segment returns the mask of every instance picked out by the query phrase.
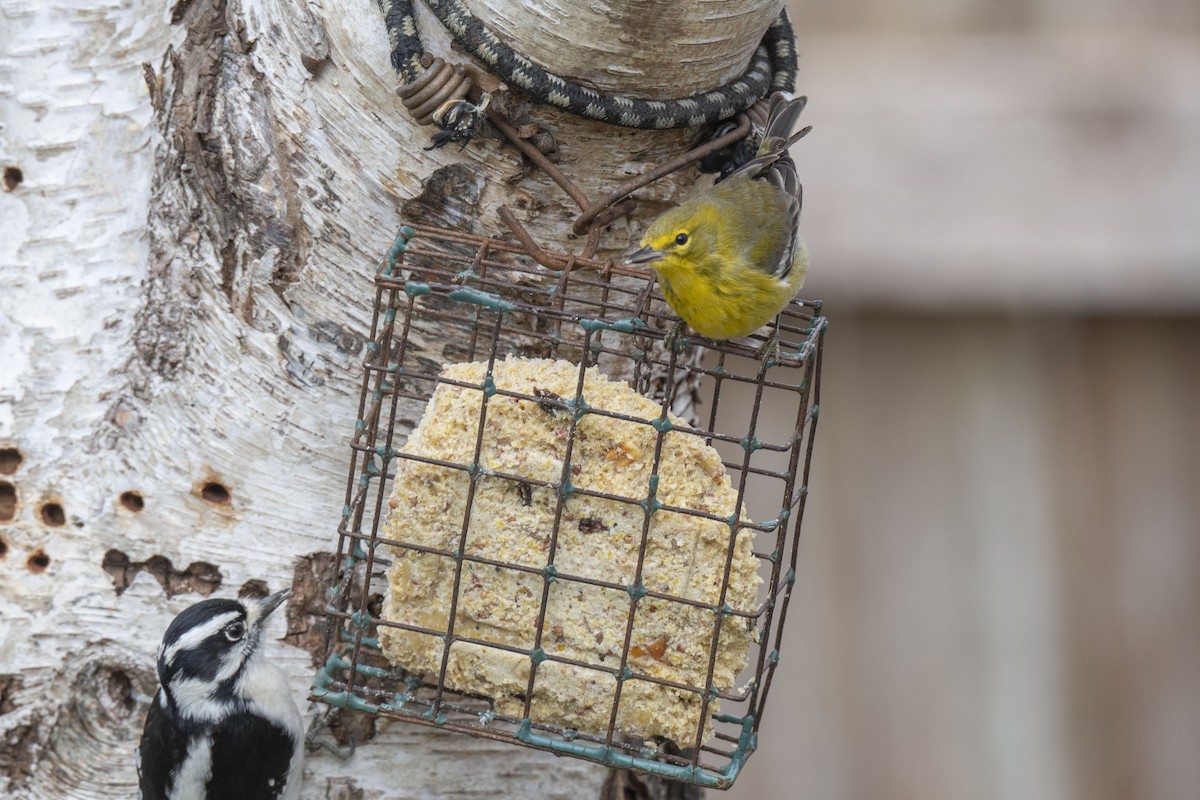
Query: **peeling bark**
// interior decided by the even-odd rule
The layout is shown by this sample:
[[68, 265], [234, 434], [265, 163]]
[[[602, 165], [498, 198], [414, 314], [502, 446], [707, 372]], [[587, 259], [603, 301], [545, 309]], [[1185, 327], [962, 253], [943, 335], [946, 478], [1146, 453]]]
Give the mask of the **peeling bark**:
[[283, 641], [289, 645], [302, 649], [310, 654], [312, 667], [317, 668], [323, 663], [325, 646], [325, 623], [324, 608], [327, 603], [327, 590], [336, 577], [336, 555], [330, 551], [305, 555], [298, 559], [293, 573], [292, 588], [293, 594], [286, 607], [287, 629]]

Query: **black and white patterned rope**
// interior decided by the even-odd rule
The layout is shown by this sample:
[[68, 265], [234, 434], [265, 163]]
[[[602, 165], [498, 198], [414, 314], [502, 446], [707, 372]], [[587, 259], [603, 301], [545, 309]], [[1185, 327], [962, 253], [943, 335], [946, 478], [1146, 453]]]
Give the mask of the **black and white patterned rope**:
[[[718, 89], [672, 100], [647, 100], [607, 94], [563, 79], [543, 69], [502, 42], [478, 19], [471, 15], [457, 0], [423, 0], [459, 44], [485, 64], [492, 73], [531, 98], [578, 115], [620, 126], [647, 129], [664, 129], [700, 126], [731, 118], [770, 93], [793, 90], [796, 73], [797, 57], [792, 26], [784, 9], [768, 29], [744, 74]], [[392, 47], [391, 60], [403, 84], [408, 84], [421, 75], [424, 50], [413, 15], [412, 0], [379, 0]]]

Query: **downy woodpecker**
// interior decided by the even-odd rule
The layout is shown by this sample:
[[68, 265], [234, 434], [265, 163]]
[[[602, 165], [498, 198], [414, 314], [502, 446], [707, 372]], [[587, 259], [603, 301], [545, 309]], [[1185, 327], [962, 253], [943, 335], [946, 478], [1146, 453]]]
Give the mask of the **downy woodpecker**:
[[146, 720], [138, 754], [141, 800], [293, 800], [299, 797], [304, 734], [302, 721], [284, 673], [265, 659], [260, 644], [267, 618], [292, 594], [288, 589], [259, 600], [207, 599], [184, 610], [170, 623], [157, 653], [157, 668], [160, 684]]

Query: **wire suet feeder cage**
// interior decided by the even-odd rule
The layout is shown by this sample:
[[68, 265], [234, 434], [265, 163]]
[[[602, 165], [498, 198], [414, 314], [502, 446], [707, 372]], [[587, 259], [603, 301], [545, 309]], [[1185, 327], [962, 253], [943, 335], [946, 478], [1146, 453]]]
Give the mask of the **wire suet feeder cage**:
[[[332, 642], [313, 695], [323, 702], [721, 788], [729, 786], [753, 749], [775, 666], [792, 585], [818, 406], [823, 320], [815, 304], [797, 300], [780, 316], [781, 356], [774, 366], [753, 360], [754, 346], [693, 340], [698, 360], [661, 346], [675, 322], [650, 282], [618, 281], [605, 264], [579, 259], [552, 284], [523, 282], [548, 272], [518, 244], [445, 230], [405, 228], [376, 278], [376, 300], [338, 549], [341, 571], [331, 599]], [[724, 499], [670, 491], [667, 480], [690, 477], [679, 457], [669, 463], [664, 451], [672, 445], [687, 459], [716, 444], [723, 456], [698, 468], [728, 479]], [[553, 679], [556, 692], [576, 681], [607, 695], [608, 709], [574, 715], [539, 696], [539, 673]], [[444, 401], [420, 423], [429, 430], [448, 414], [462, 438], [449, 452], [411, 447], [414, 419], [441, 388]], [[508, 413], [543, 421], [558, 462], [520, 463], [535, 442], [504, 439], [520, 426], [488, 423]], [[603, 407], [597, 368], [655, 396], [633, 414]], [[651, 706], [657, 689], [668, 695], [656, 708], [677, 710], [690, 733], [652, 722], [650, 736], [637, 737], [638, 710], [622, 711], [621, 704]], [[542, 370], [530, 385], [513, 389], [512, 357], [536, 364], [567, 363], [575, 392], [561, 391], [564, 375]], [[449, 332], [460, 346], [441, 354], [462, 368], [445, 370], [414, 346], [423, 330]], [[699, 382], [704, 420], [688, 426], [670, 411], [685, 380]], [[410, 609], [380, 616], [380, 599], [418, 576], [422, 591], [403, 586]], [[500, 680], [468, 680], [491, 653], [507, 657]], [[624, 472], [639, 467], [620, 493], [605, 490], [595, 471]], [[746, 512], [751, 493], [778, 504], [774, 516], [755, 520]], [[662, 573], [679, 565], [663, 554], [676, 546], [694, 572], [684, 581]], [[789, 415], [786, 436], [764, 435], [764, 417]], [[656, 516], [695, 520], [703, 527], [676, 524], [661, 535], [651, 525]], [[417, 666], [393, 663], [383, 651], [390, 636]], [[513, 525], [513, 517], [551, 522], [540, 531]], [[746, 559], [764, 587], [747, 594]], [[730, 577], [741, 577], [739, 602], [731, 602]], [[510, 626], [486, 624], [492, 616], [511, 618]], [[687, 537], [710, 538], [704, 553]], [[551, 674], [555, 665], [571, 667], [574, 675]], [[496, 526], [507, 521], [516, 545]]]
[[[376, 270], [374, 304], [338, 543], [338, 573], [329, 593], [326, 663], [316, 676], [311, 697], [329, 705], [503, 741], [714, 788], [729, 788], [754, 748], [779, 652], [795, 570], [818, 408], [824, 320], [819, 303], [794, 299], [764, 334], [728, 342], [683, 335], [648, 271], [594, 258], [604, 226], [630, 210], [633, 190], [745, 138], [753, 112], [739, 114], [733, 130], [591, 201], [500, 114], [486, 110], [491, 124], [581, 206], [573, 230], [586, 238], [579, 254], [542, 248], [507, 209], [499, 209], [510, 235], [488, 236], [419, 224], [405, 225]], [[771, 333], [779, 337], [771, 358], [755, 358]], [[447, 92], [459, 92], [459, 81], [442, 78]]]

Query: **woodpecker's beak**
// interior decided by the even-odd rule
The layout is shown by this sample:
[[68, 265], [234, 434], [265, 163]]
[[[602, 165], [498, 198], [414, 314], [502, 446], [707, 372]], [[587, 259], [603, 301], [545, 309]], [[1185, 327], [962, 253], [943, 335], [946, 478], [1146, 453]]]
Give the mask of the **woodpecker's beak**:
[[651, 247], [643, 247], [639, 249], [631, 251], [625, 255], [625, 263], [632, 265], [648, 265], [663, 259], [663, 253], [660, 251]]
[[264, 621], [293, 594], [290, 588], [279, 591], [258, 601], [260, 610], [259, 620], [260, 624]]

